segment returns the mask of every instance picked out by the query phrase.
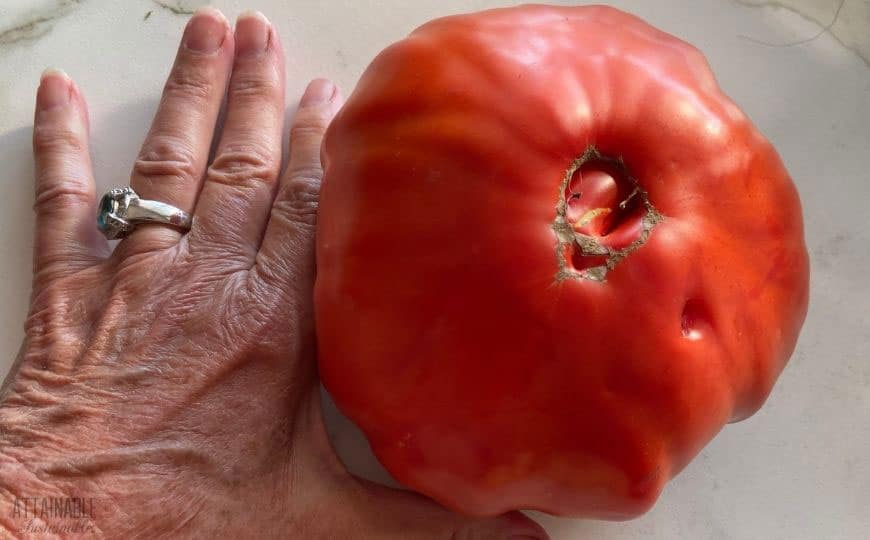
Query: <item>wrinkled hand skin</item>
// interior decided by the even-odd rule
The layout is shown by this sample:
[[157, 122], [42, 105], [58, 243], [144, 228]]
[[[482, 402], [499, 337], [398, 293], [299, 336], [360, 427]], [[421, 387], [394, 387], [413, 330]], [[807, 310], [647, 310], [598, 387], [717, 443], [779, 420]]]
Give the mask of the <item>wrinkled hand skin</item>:
[[[207, 8], [197, 13], [188, 25], [154, 123], [133, 168], [131, 183], [142, 198], [161, 200], [195, 213], [193, 229], [185, 235], [164, 226], [142, 226], [111, 251], [94, 227], [95, 189], [88, 157], [86, 107], [79, 88], [61, 72], [45, 73], [38, 92], [34, 134], [37, 221], [32, 299], [23, 346], [0, 395], [0, 538], [28, 537], [12, 508], [23, 498], [75, 497], [93, 500], [95, 538], [366, 538], [499, 539], [521, 534], [545, 539], [543, 529], [518, 513], [481, 521], [457, 516], [421, 496], [368, 483], [349, 474], [334, 454], [324, 430], [316, 368], [312, 305], [314, 234], [321, 172], [319, 154], [322, 132], [342, 101], [332, 83], [321, 79], [310, 83], [292, 123], [288, 166], [280, 173], [284, 96], [283, 56], [275, 29], [261, 14], [240, 17], [234, 31], [220, 12]], [[226, 87], [227, 112], [214, 159], [207, 163], [213, 130]], [[43, 515], [32, 526], [69, 524]], [[221, 38], [208, 50], [208, 35]]]

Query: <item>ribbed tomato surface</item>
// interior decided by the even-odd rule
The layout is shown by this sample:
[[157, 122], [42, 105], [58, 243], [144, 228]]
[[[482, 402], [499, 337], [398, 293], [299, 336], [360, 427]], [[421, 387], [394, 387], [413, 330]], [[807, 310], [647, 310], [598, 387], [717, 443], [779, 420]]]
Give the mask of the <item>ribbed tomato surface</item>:
[[747, 417], [761, 405], [793, 350], [807, 307], [808, 267], [798, 195], [775, 150], [720, 90], [703, 56], [693, 47], [613, 8], [525, 6], [443, 18], [426, 24], [376, 57], [327, 133], [323, 154], [325, 170], [317, 232], [316, 316], [321, 376], [340, 408], [364, 430], [378, 458], [399, 481], [461, 512], [487, 516], [516, 508], [533, 508], [556, 514], [622, 519], [645, 512], [669, 480], [728, 422]]

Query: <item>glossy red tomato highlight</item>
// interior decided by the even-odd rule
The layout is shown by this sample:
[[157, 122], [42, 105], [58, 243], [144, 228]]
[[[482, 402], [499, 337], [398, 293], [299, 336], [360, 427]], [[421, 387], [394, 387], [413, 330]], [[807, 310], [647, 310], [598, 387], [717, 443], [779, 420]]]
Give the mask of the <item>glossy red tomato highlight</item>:
[[377, 56], [327, 133], [323, 155], [325, 170], [317, 235], [316, 316], [321, 377], [340, 408], [364, 430], [379, 460], [402, 483], [466, 514], [491, 515], [520, 507], [556, 514], [623, 520], [648, 510], [664, 486], [728, 422], [747, 417], [760, 407], [792, 352], [807, 309], [808, 267], [798, 195], [775, 150], [720, 90], [703, 56], [693, 47], [613, 8], [525, 6], [443, 18], [424, 25]]

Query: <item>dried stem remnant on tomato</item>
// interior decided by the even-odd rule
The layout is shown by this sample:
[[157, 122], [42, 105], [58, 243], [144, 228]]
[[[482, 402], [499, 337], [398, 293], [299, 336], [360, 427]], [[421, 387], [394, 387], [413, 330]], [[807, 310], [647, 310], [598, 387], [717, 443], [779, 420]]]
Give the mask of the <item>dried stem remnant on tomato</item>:
[[[630, 174], [622, 159], [603, 155], [593, 146], [589, 146], [583, 154], [570, 164], [561, 183], [556, 208], [556, 217], [552, 226], [557, 239], [556, 250], [558, 269], [555, 278], [557, 282], [567, 279], [584, 279], [603, 282], [608, 272], [631, 253], [645, 244], [655, 226], [663, 220], [663, 216], [651, 203], [647, 193]], [[575, 176], [579, 174], [581, 182], [583, 171], [589, 167], [613, 171], [613, 189], [620, 194], [618, 204], [588, 209], [579, 216], [572, 216], [572, 205], [583, 200], [583, 193], [571, 191]], [[632, 222], [639, 227], [630, 243], [614, 241], [612, 234]], [[590, 231], [590, 222], [606, 220], [607, 226], [599, 225], [597, 229]]]

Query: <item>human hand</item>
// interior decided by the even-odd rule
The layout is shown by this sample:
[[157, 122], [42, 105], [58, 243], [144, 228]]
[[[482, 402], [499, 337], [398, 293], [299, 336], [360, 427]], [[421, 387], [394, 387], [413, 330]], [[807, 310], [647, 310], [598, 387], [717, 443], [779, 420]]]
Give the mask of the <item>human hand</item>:
[[[336, 87], [326, 80], [314, 80], [304, 93], [290, 131], [291, 142], [286, 169], [281, 172], [284, 105], [284, 56], [274, 27], [258, 13], [241, 16], [234, 32], [219, 11], [204, 8], [189, 22], [151, 129], [133, 166], [131, 185], [142, 198], [165, 202], [195, 215], [188, 234], [160, 225], [141, 226], [112, 250], [95, 229], [95, 185], [89, 160], [86, 104], [77, 86], [60, 72], [47, 72], [38, 90], [34, 134], [36, 169], [36, 225], [33, 290], [23, 347], [0, 393], [0, 533], [21, 534], [9, 508], [24, 496], [94, 498], [94, 534], [114, 538], [200, 537], [253, 538], [388, 538], [479, 539], [520, 537], [545, 538], [544, 530], [517, 512], [485, 521], [457, 516], [418, 495], [378, 486], [350, 475], [333, 452], [322, 422], [312, 314], [312, 288], [315, 274], [313, 238], [321, 173], [319, 151], [323, 131], [342, 101]], [[222, 100], [227, 99], [223, 130], [215, 131]]]

